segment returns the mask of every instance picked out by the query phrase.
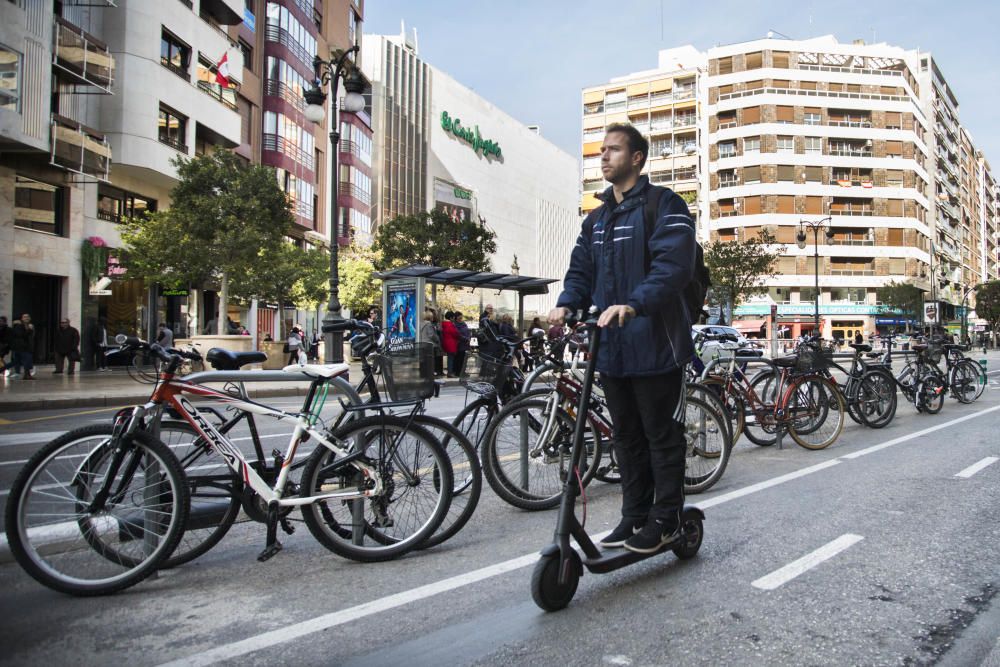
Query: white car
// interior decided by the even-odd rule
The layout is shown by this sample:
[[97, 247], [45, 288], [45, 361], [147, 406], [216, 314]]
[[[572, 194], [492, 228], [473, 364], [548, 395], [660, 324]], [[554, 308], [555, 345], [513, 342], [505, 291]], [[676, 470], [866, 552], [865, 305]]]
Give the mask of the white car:
[[[735, 339], [735, 344], [740, 350], [741, 355], [752, 355], [759, 356], [763, 353], [746, 337], [733, 327], [720, 325], [692, 325], [692, 337], [701, 332], [714, 336], [723, 334]], [[707, 340], [702, 343], [699, 356], [706, 364], [717, 356], [716, 349], [721, 345], [732, 346], [734, 341]]]

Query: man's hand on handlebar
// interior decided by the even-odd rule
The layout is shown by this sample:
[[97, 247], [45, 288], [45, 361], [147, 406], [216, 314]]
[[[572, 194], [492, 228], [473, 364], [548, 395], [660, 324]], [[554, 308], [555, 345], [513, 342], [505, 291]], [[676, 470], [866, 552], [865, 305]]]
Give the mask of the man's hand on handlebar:
[[548, 315], [548, 323], [552, 325], [563, 325], [567, 317], [570, 317], [572, 313], [568, 308], [558, 306], [553, 308]]
[[624, 326], [625, 323], [636, 315], [635, 309], [628, 305], [611, 305], [603, 311], [598, 319], [597, 324], [600, 327], [606, 327], [610, 325]]

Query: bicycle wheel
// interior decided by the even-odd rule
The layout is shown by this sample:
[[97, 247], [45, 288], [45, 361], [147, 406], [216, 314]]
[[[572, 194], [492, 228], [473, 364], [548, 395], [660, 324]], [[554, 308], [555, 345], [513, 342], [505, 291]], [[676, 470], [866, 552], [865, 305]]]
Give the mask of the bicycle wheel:
[[686, 382], [687, 395], [699, 398], [709, 404], [717, 413], [723, 417], [723, 423], [727, 430], [727, 437], [731, 443], [735, 443], [734, 430], [734, 424], [738, 421], [742, 433], [742, 419], [744, 415], [742, 410], [736, 411], [735, 406], [735, 401], [740, 400], [734, 398], [734, 409], [730, 412], [720, 395], [721, 385], [708, 386], [697, 381]]
[[897, 406], [896, 386], [891, 374], [883, 370], [873, 369], [865, 372], [860, 381], [858, 391], [857, 408], [859, 415], [868, 427], [877, 429], [882, 428], [889, 424], [894, 417]]
[[794, 441], [804, 448], [814, 450], [822, 449], [832, 444], [839, 436], [844, 426], [846, 409], [842, 395], [837, 386], [825, 377], [815, 376], [808, 376], [796, 380], [788, 394], [788, 402], [784, 407], [789, 417], [788, 430]]
[[693, 494], [702, 492], [710, 488], [720, 479], [726, 468], [731, 452], [732, 444], [729, 439], [724, 417], [712, 405], [698, 397], [688, 396], [685, 400], [685, 427], [686, 457], [684, 491]]
[[968, 404], [974, 402], [978, 397], [979, 374], [970, 364], [966, 364], [963, 360], [954, 366], [951, 373], [950, 382], [950, 387], [952, 395], [962, 403]]
[[52, 589], [74, 595], [87, 596], [108, 594], [135, 585], [153, 573], [176, 547], [188, 515], [188, 494], [182, 470], [168, 448], [149, 434], [140, 431], [116, 443], [112, 438], [109, 425], [98, 424], [70, 431], [48, 444], [33, 456], [17, 476], [7, 502], [5, 518], [9, 546], [15, 558], [30, 576]]
[[[777, 393], [778, 387], [777, 376], [773, 371], [765, 370], [755, 376], [750, 382], [750, 386], [756, 394], [761, 412], [769, 415], [773, 413], [778, 399]], [[776, 443], [777, 438], [774, 426], [761, 424], [756, 413], [756, 409], [748, 398], [745, 403], [744, 409], [745, 417], [743, 432], [751, 442], [759, 446], [771, 446]]]
[[490, 422], [499, 410], [497, 402], [491, 399], [480, 398], [465, 406], [455, 418], [452, 423], [469, 441], [477, 451], [481, 451], [482, 442]]
[[[548, 399], [534, 398], [515, 402], [500, 411], [491, 424], [484, 440], [482, 453], [484, 474], [497, 495], [510, 504], [525, 510], [539, 510], [552, 508], [558, 504], [564, 483], [571, 474], [571, 452], [573, 441], [574, 419], [565, 411]], [[601, 435], [591, 420], [585, 436], [585, 450], [580, 473], [580, 483], [586, 486], [596, 473], [601, 458]]]
[[966, 358], [959, 362], [960, 364], [969, 366], [975, 371], [976, 377], [976, 390], [975, 399], [979, 399], [984, 391], [989, 381], [985, 369], [978, 363], [971, 359]]
[[450, 459], [453, 471], [453, 492], [449, 509], [442, 522], [436, 530], [419, 548], [427, 548], [439, 545], [457, 534], [466, 524], [472, 516], [478, 504], [482, 489], [482, 470], [476, 450], [464, 435], [455, 427], [443, 420], [426, 415], [415, 416], [415, 421], [439, 439]]
[[[860, 378], [848, 375], [844, 384], [841, 388], [841, 392], [844, 398], [847, 413], [851, 420], [860, 425], [867, 425], [861, 413], [860, 382]], [[836, 381], [831, 377], [831, 381]]]
[[746, 416], [747, 411], [743, 398], [737, 389], [726, 390], [726, 382], [721, 378], [711, 376], [697, 383], [692, 383], [687, 386], [704, 387], [708, 390], [702, 393], [706, 395], [711, 394], [723, 405], [725, 414], [730, 425], [730, 439], [732, 443], [736, 443], [745, 431]]
[[214, 448], [208, 447], [193, 428], [185, 422], [173, 421], [162, 421], [160, 427], [159, 438], [177, 457], [185, 474], [190, 498], [190, 511], [180, 542], [169, 558], [161, 565], [162, 569], [175, 567], [191, 561], [207, 552], [222, 540], [236, 521], [241, 508], [242, 481], [230, 468]]
[[447, 454], [441, 444], [424, 428], [405, 418], [390, 416], [374, 416], [348, 422], [330, 436], [359, 457], [342, 464], [334, 452], [321, 445], [310, 455], [303, 470], [301, 482], [301, 497], [306, 498], [337, 492], [371, 493], [376, 483], [382, 487], [380, 492], [364, 497], [322, 499], [302, 506], [304, 520], [314, 537], [327, 548], [346, 558], [364, 562], [378, 562], [398, 557], [419, 546], [434, 533], [447, 514], [454, 487], [452, 468]]
[[944, 403], [946, 388], [944, 381], [934, 373], [929, 373], [918, 382], [915, 401], [920, 407], [920, 411], [930, 414], [935, 414], [941, 411]]

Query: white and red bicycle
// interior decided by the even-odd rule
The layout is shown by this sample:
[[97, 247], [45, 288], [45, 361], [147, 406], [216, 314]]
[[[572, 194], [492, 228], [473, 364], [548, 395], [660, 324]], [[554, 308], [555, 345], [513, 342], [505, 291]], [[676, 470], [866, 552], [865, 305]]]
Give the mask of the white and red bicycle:
[[[291, 413], [175, 377], [184, 358], [132, 337], [125, 344], [158, 357], [164, 364], [149, 402], [114, 424], [87, 426], [64, 434], [37, 452], [20, 472], [11, 489], [5, 516], [8, 541], [16, 560], [35, 579], [54, 590], [77, 595], [100, 595], [120, 590], [144, 580], [169, 558], [183, 535], [190, 508], [190, 483], [172, 451], [142, 425], [157, 422], [168, 407], [223, 459], [246, 505], [247, 495], [266, 513], [267, 541], [257, 560], [266, 561], [282, 549], [276, 533], [281, 516], [299, 507], [308, 528], [321, 544], [343, 557], [368, 562], [392, 559], [420, 546], [444, 520], [452, 497], [453, 473], [448, 455], [435, 437], [411, 419], [386, 413], [351, 419], [332, 432], [325, 430], [317, 412], [333, 380], [347, 373], [347, 364], [290, 366], [285, 369], [313, 378], [301, 412]], [[255, 464], [190, 401], [188, 396], [222, 402], [246, 413], [296, 421], [285, 454], [275, 452], [273, 481], [266, 481]], [[293, 482], [289, 475], [300, 445], [311, 438], [317, 445], [304, 464], [299, 481]], [[372, 408], [368, 406], [345, 406], [345, 410]], [[400, 407], [409, 402], [381, 405]]]

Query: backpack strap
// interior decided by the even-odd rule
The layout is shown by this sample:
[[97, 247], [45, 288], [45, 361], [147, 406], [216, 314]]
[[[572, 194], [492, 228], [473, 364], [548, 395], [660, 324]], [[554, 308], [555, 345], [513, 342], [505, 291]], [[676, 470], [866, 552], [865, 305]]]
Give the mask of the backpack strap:
[[661, 198], [667, 189], [665, 188], [651, 184], [647, 191], [647, 195], [646, 202], [644, 206], [644, 258], [645, 274], [648, 274], [651, 269], [651, 256], [649, 250], [649, 244], [655, 225]]

